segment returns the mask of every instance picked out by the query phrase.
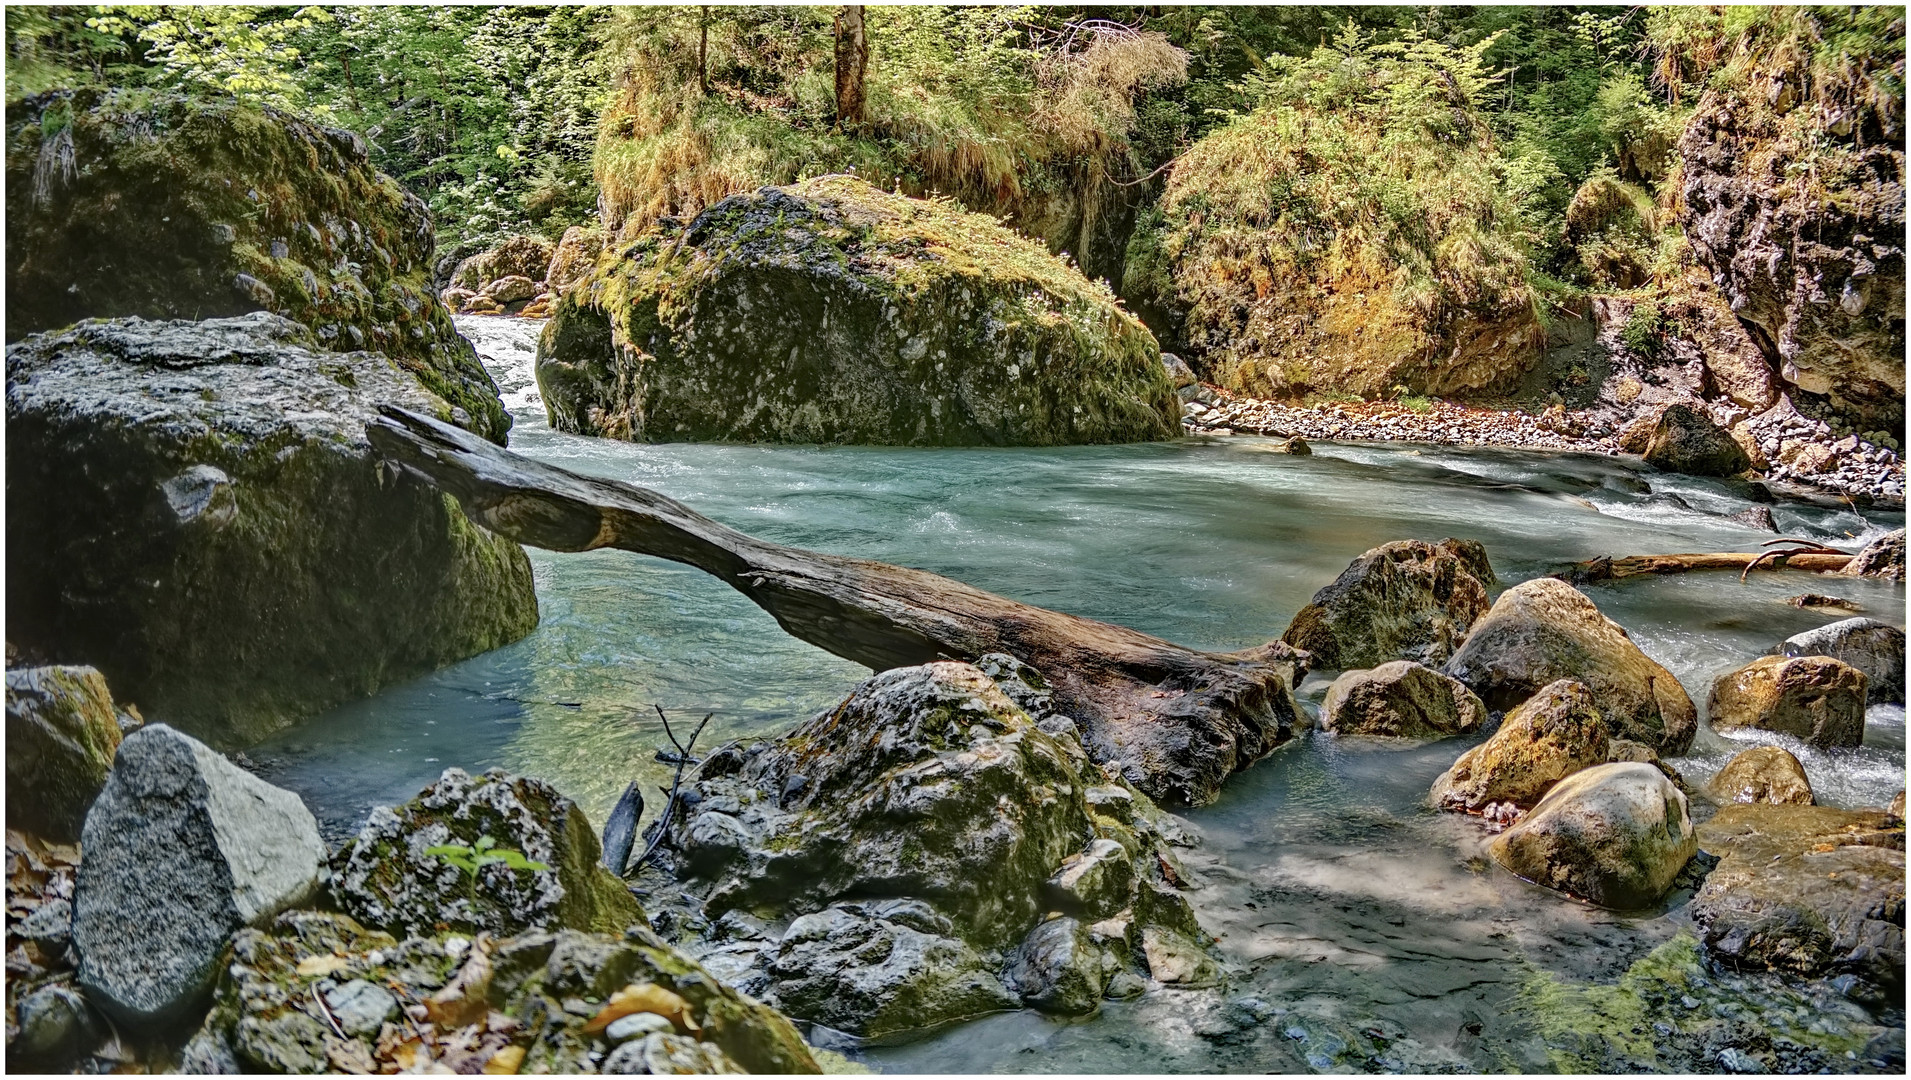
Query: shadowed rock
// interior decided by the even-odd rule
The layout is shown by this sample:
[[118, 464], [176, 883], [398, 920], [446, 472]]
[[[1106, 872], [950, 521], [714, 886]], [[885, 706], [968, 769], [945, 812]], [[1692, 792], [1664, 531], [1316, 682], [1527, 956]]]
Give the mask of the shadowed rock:
[[1344, 673], [1330, 687], [1321, 706], [1321, 725], [1324, 730], [1343, 734], [1435, 739], [1477, 730], [1487, 717], [1485, 705], [1465, 685], [1430, 668], [1408, 661], [1394, 661], [1369, 670]]
[[1451, 656], [1473, 624], [1488, 609], [1487, 588], [1494, 579], [1484, 548], [1475, 541], [1449, 539], [1433, 544], [1411, 539], [1385, 544], [1363, 554], [1295, 616], [1282, 640], [1313, 655], [1313, 666], [1329, 669], [1372, 667], [1402, 658], [1436, 666]]

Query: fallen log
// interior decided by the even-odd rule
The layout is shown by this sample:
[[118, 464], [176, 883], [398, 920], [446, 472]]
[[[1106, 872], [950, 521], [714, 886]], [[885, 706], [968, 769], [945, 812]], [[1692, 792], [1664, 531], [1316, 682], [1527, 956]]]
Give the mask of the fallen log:
[[1789, 569], [1813, 572], [1833, 572], [1843, 570], [1854, 555], [1814, 549], [1795, 552], [1743, 552], [1637, 555], [1619, 558], [1603, 557], [1577, 563], [1556, 576], [1576, 585], [1649, 574], [1674, 574], [1704, 570], [1736, 570], [1743, 576], [1755, 568], [1772, 570]]
[[1188, 649], [1130, 629], [1026, 605], [926, 571], [782, 546], [740, 533], [650, 489], [582, 475], [517, 455], [457, 428], [392, 406], [366, 427], [371, 444], [385, 459], [458, 498], [472, 520], [518, 542], [561, 552], [613, 547], [684, 563], [710, 573], [753, 600], [792, 635], [877, 671], [947, 658], [973, 662], [988, 653], [1007, 653], [1033, 668], [1049, 682], [1056, 709], [1076, 721], [1091, 759], [1116, 765], [1134, 786], [1161, 802], [1198, 805], [1212, 801], [1226, 779], [1291, 737], [1297, 715], [1290, 688], [1305, 668], [1306, 654], [1279, 642], [1224, 655]]

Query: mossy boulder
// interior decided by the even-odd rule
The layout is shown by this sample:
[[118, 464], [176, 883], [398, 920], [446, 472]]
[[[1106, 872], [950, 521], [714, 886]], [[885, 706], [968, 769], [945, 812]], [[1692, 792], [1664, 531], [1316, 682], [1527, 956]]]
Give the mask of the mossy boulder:
[[453, 421], [502, 444], [510, 424], [492, 380], [432, 293], [433, 225], [425, 204], [372, 166], [362, 139], [267, 109], [181, 97], [78, 91], [43, 94], [8, 106], [6, 114], [6, 340], [92, 318], [211, 319], [267, 310], [304, 323], [324, 349], [377, 351], [391, 358], [450, 406]]
[[1436, 739], [1477, 730], [1487, 719], [1487, 708], [1463, 683], [1412, 661], [1393, 661], [1372, 669], [1345, 672], [1330, 687], [1321, 705], [1321, 728], [1339, 734], [1403, 738]]
[[1479, 813], [1494, 803], [1508, 802], [1522, 808], [1534, 806], [1559, 782], [1574, 773], [1608, 762], [1611, 737], [1591, 692], [1583, 684], [1563, 679], [1549, 685], [1510, 712], [1490, 739], [1461, 755], [1434, 783], [1430, 800], [1440, 809]]
[[494, 769], [475, 778], [452, 767], [429, 789], [401, 807], [376, 807], [358, 835], [333, 857], [333, 893], [344, 910], [367, 924], [397, 933], [413, 934], [445, 929], [502, 934], [555, 927], [616, 934], [645, 921], [643, 910], [621, 880], [603, 867], [598, 839], [581, 809], [545, 782]]
[[[609, 1059], [661, 1051], [701, 1067], [667, 1069], [674, 1072], [743, 1071], [786, 1074], [822, 1071], [795, 1027], [781, 1014], [726, 987], [701, 966], [640, 928], [618, 935], [557, 931], [494, 937], [437, 932], [400, 940], [332, 912], [294, 911], [267, 928], [240, 932], [203, 1028], [187, 1047], [186, 1060], [221, 1066], [210, 1071], [319, 1072], [594, 1073], [615, 1069]], [[416, 1019], [399, 1012], [401, 1001], [422, 1006]]]
[[53, 666], [7, 670], [5, 677], [7, 824], [52, 840], [67, 842], [79, 839], [86, 812], [104, 785], [122, 736], [117, 711], [105, 680], [97, 670], [87, 667]]
[[1746, 453], [1728, 432], [1716, 425], [1703, 411], [1684, 404], [1673, 404], [1660, 411], [1651, 425], [1643, 454], [1647, 462], [1663, 471], [1702, 476], [1733, 476], [1748, 469], [1751, 463]]
[[1483, 546], [1477, 542], [1450, 538], [1433, 544], [1417, 540], [1392, 541], [1363, 553], [1295, 615], [1281, 640], [1312, 654], [1312, 665], [1326, 669], [1366, 668], [1404, 659], [1437, 666], [1452, 656], [1475, 621], [1489, 609], [1487, 589], [1495, 580]]
[[617, 261], [566, 292], [540, 345], [536, 373], [554, 428], [651, 442], [708, 440], [915, 445], [1052, 445], [1155, 440], [1180, 435], [1180, 408], [1153, 336], [1100, 285], [991, 218], [962, 211], [954, 203], [896, 196], [852, 177], [831, 176], [725, 198], [688, 224], [665, 218], [624, 247]]
[[13, 344], [7, 351], [7, 622], [10, 639], [56, 662], [90, 664], [148, 716], [223, 745], [247, 742], [339, 703], [515, 640], [535, 627], [538, 609], [523, 549], [470, 523], [452, 498], [383, 467], [365, 439], [365, 423], [386, 403], [445, 418], [452, 408], [397, 362], [377, 354], [322, 351], [309, 328], [261, 311], [240, 318], [185, 321], [95, 320]]

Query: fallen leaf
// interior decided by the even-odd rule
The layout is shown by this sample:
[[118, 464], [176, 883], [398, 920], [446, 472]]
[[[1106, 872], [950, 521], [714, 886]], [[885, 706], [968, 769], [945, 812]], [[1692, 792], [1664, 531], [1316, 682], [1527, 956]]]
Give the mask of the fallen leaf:
[[690, 1016], [688, 1003], [679, 995], [654, 983], [630, 984], [612, 995], [608, 1002], [582, 1029], [588, 1034], [599, 1034], [611, 1023], [624, 1016], [642, 1012], [654, 1013], [669, 1019], [680, 1031], [691, 1032], [700, 1030], [700, 1025]]
[[303, 977], [321, 977], [330, 975], [349, 966], [350, 961], [344, 957], [332, 954], [322, 954], [308, 957], [297, 964], [296, 973]]
[[489, 1010], [486, 994], [494, 970], [488, 956], [489, 936], [482, 933], [470, 948], [468, 958], [453, 979], [423, 1003], [427, 1014], [433, 1022], [446, 1027], [461, 1027], [481, 1021]]
[[492, 1056], [482, 1068], [482, 1074], [499, 1075], [509, 1075], [516, 1074], [521, 1066], [526, 1055], [525, 1048], [517, 1045], [508, 1045]]

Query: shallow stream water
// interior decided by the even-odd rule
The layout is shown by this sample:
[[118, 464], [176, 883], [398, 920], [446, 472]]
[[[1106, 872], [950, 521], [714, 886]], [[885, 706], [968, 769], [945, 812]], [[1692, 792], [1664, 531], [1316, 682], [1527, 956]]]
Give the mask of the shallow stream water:
[[[778, 542], [921, 567], [1027, 602], [1122, 624], [1190, 646], [1227, 651], [1277, 638], [1295, 612], [1361, 552], [1392, 539], [1456, 536], [1482, 540], [1503, 586], [1597, 555], [1756, 549], [1769, 536], [1725, 520], [1750, 504], [1727, 482], [1661, 474], [1635, 461], [1583, 455], [1386, 444], [1315, 444], [1312, 457], [1276, 454], [1274, 441], [1248, 437], [1061, 449], [930, 449], [623, 444], [550, 431], [529, 370], [538, 322], [477, 317], [458, 320], [496, 375], [515, 420], [512, 449], [567, 468], [650, 486], [728, 524]], [[1686, 926], [1678, 907], [1657, 916], [1616, 916], [1521, 882], [1487, 863], [1479, 825], [1424, 809], [1427, 787], [1473, 739], [1410, 748], [1307, 734], [1234, 779], [1215, 805], [1184, 814], [1202, 840], [1187, 858], [1200, 880], [1193, 902], [1234, 973], [1223, 991], [1160, 991], [1080, 1022], [1027, 1012], [999, 1014], [906, 1044], [852, 1051], [872, 1067], [904, 1071], [1065, 1071], [1546, 1070], [1559, 1062], [1540, 1027], [1513, 1007], [1542, 978], [1607, 982]], [[269, 777], [305, 797], [334, 845], [355, 831], [373, 805], [403, 802], [452, 765], [474, 772], [496, 765], [550, 780], [600, 821], [628, 780], [667, 783], [654, 704], [690, 723], [714, 713], [703, 743], [782, 733], [843, 696], [867, 671], [783, 634], [770, 617], [713, 578], [672, 563], [617, 551], [565, 554], [531, 550], [543, 621], [527, 639], [314, 719], [249, 753]], [[1904, 624], [1904, 587], [1784, 572], [1740, 582], [1725, 572], [1591, 585], [1588, 595], [1680, 680], [1702, 709], [1711, 681], [1790, 635], [1846, 616], [1792, 608], [1789, 595], [1832, 592], [1895, 624]], [[1824, 804], [1881, 806], [1904, 785], [1904, 710], [1873, 707], [1862, 748], [1824, 753], [1791, 743]], [[1781, 533], [1847, 545], [1903, 525], [1903, 515], [1784, 503], [1773, 509]], [[1703, 781], [1746, 744], [1703, 729], [1690, 757], [1673, 762], [1691, 781]], [[1316, 674], [1300, 690], [1315, 703], [1327, 684]]]

